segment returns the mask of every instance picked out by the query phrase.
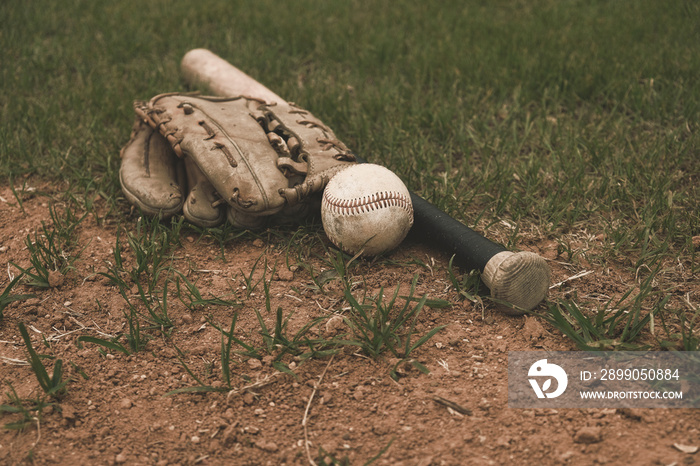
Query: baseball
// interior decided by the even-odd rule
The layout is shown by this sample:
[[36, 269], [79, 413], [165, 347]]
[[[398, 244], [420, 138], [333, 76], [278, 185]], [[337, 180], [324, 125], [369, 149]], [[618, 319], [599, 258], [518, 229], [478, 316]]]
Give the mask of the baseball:
[[321, 212], [324, 230], [331, 241], [338, 247], [352, 255], [359, 253], [366, 256], [374, 256], [391, 250], [398, 246], [406, 236], [413, 223], [413, 208], [409, 191], [399, 177], [387, 168], [373, 164], [357, 164], [343, 170], [331, 178], [323, 193]]

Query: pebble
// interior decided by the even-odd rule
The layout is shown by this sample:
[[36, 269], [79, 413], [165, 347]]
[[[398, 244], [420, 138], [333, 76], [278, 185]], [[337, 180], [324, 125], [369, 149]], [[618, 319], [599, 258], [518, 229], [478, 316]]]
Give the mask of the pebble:
[[63, 418], [67, 421], [74, 421], [76, 418], [76, 413], [74, 408], [70, 405], [66, 404], [67, 405], [62, 405], [62, 409], [61, 411]]
[[252, 358], [247, 361], [247, 362], [250, 368], [253, 369], [258, 369], [262, 368], [262, 362], [258, 359]]
[[131, 399], [127, 398], [123, 398], [120, 402], [120, 404], [119, 406], [123, 409], [130, 409], [133, 405], [133, 403]]
[[600, 428], [596, 427], [592, 427], [584, 427], [578, 430], [575, 435], [573, 439], [575, 443], [590, 444], [597, 443], [602, 441], [602, 432]]
[[573, 451], [570, 450], [560, 455], [559, 458], [561, 462], [566, 462], [575, 456], [577, 454]]
[[364, 388], [361, 387], [363, 386], [358, 386], [354, 392], [353, 397], [356, 401], [360, 401], [361, 400], [365, 397]]
[[228, 420], [229, 421], [231, 421], [235, 419], [235, 413], [233, 409], [232, 408], [228, 408], [224, 413], [224, 418]]
[[278, 277], [280, 281], [291, 281], [295, 278], [293, 272], [285, 268], [283, 268], [277, 271], [277, 273]]
[[327, 336], [332, 336], [336, 335], [342, 331], [345, 327], [345, 323], [343, 317], [339, 315], [335, 315], [327, 321], [325, 325], [325, 329]]
[[65, 277], [61, 272], [57, 271], [49, 271], [48, 276], [48, 283], [51, 288], [55, 288], [61, 286], [64, 282], [65, 281]]
[[698, 446], [691, 445], [687, 445], [676, 443], [672, 445], [678, 450], [684, 453], [690, 454], [694, 454], [698, 452], [699, 449]]
[[247, 392], [242, 396], [243, 402], [247, 405], [252, 405], [254, 402], [255, 401], [253, 393]]
[[478, 408], [485, 410], [489, 410], [492, 406], [490, 402], [486, 398], [482, 398], [478, 406], [480, 407]]
[[264, 243], [262, 239], [259, 238], [253, 241], [253, 245], [256, 247], [261, 248], [264, 246]]
[[255, 442], [255, 446], [262, 450], [269, 452], [275, 452], [279, 449], [278, 448], [277, 444], [271, 441], [269, 441], [259, 440]]

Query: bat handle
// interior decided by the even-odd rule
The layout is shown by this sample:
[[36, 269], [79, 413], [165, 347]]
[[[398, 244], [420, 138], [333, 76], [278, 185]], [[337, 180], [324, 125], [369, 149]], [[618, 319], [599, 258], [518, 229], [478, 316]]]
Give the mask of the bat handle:
[[539, 255], [529, 252], [521, 252], [515, 253], [477, 233], [414, 193], [410, 193], [414, 209], [414, 224], [411, 234], [423, 242], [436, 247], [454, 258], [456, 264], [468, 270], [480, 270], [483, 283], [489, 288], [492, 298], [511, 304], [515, 307], [500, 306], [506, 313], [521, 314], [523, 310], [530, 310], [537, 306], [545, 297], [550, 284], [550, 270], [545, 260]]

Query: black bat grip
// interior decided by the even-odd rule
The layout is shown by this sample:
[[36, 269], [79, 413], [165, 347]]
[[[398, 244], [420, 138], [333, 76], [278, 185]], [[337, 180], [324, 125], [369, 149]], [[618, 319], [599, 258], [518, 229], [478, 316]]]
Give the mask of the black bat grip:
[[425, 244], [428, 244], [454, 258], [454, 264], [458, 265], [466, 270], [476, 270], [483, 271], [489, 260], [496, 254], [506, 250], [503, 246], [488, 239], [450, 216], [429, 202], [410, 191], [414, 212], [414, 224], [410, 234]]

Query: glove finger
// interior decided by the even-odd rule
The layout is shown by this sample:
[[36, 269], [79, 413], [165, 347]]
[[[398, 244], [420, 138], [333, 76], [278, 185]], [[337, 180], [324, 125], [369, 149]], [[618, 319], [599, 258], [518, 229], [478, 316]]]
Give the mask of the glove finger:
[[267, 217], [263, 216], [255, 216], [241, 212], [229, 206], [227, 210], [227, 216], [228, 222], [232, 224], [234, 227], [244, 229], [258, 229], [265, 225]]
[[181, 187], [184, 183], [184, 171], [181, 163], [166, 140], [150, 127], [142, 122], [138, 122], [135, 126], [130, 140], [121, 152], [121, 163], [119, 175], [123, 193], [129, 202], [141, 208], [143, 212], [153, 215], [160, 215], [165, 218], [181, 212], [184, 200]]
[[210, 181], [206, 177], [193, 161], [190, 157], [185, 157], [185, 169], [187, 174], [188, 184], [191, 188], [183, 207], [183, 213], [186, 219], [191, 223], [198, 226], [208, 228], [217, 226], [221, 224], [225, 221], [226, 216], [225, 207], [214, 206], [220, 198]]

